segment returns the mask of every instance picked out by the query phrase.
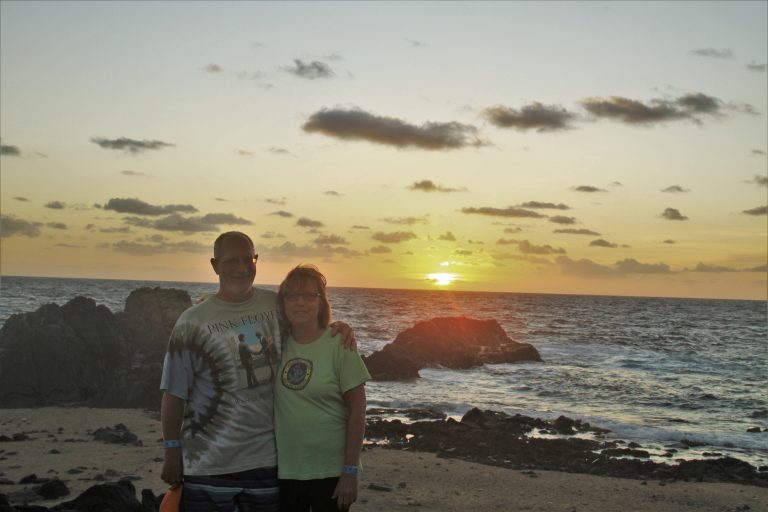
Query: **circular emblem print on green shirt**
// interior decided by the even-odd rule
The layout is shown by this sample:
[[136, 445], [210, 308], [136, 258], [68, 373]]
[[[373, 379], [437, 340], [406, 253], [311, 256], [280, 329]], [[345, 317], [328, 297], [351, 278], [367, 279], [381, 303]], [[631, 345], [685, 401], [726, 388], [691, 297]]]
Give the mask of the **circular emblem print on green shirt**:
[[288, 361], [284, 367], [281, 378], [282, 384], [286, 387], [293, 390], [302, 390], [308, 383], [312, 374], [312, 361], [301, 358], [295, 358]]

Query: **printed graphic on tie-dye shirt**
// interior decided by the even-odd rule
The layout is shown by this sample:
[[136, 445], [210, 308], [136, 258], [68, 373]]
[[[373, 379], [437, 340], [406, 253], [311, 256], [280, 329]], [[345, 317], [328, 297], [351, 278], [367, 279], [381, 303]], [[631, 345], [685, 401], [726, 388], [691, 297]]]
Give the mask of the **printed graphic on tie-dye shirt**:
[[233, 337], [230, 342], [235, 360], [239, 362], [238, 368], [240, 376], [240, 389], [253, 388], [273, 381], [278, 361], [277, 348], [268, 323], [260, 320], [250, 324], [238, 326], [232, 329]]

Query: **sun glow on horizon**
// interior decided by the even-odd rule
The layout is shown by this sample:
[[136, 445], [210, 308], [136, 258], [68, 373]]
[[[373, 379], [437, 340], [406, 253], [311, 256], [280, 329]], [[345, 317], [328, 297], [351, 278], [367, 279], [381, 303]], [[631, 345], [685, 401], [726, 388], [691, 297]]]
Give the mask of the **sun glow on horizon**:
[[452, 273], [433, 273], [427, 275], [426, 278], [434, 284], [440, 286], [445, 286], [450, 284], [457, 279], [457, 275]]

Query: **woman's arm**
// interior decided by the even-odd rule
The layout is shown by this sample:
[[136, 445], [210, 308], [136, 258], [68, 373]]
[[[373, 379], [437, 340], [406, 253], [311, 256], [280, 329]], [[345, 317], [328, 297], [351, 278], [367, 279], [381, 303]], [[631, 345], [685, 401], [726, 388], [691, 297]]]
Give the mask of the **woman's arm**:
[[[360, 384], [344, 393], [343, 397], [347, 408], [348, 414], [346, 433], [346, 445], [344, 461], [345, 466], [359, 467], [360, 457], [365, 429], [366, 397], [364, 384]], [[358, 475], [344, 472], [341, 476], [332, 497], [336, 499], [340, 509], [345, 510], [357, 500], [358, 480]]]

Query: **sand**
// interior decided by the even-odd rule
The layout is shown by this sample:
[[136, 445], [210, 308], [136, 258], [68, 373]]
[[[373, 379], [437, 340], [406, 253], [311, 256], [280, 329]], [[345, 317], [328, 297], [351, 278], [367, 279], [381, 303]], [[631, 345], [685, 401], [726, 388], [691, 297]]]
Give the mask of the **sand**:
[[[391, 450], [378, 447], [364, 450], [359, 500], [353, 509], [360, 512], [432, 510], [446, 512], [474, 510], [490, 510], [590, 512], [613, 511], [665, 511], [768, 512], [768, 489], [734, 484], [645, 481], [546, 471], [518, 471], [437, 457], [433, 454]], [[126, 409], [97, 409], [49, 407], [37, 409], [0, 409], [0, 435], [27, 434], [31, 440], [0, 443], [0, 475], [17, 483], [23, 477], [33, 473], [40, 477], [59, 477], [72, 490], [69, 500], [94, 484], [132, 477], [137, 490], [148, 488], [159, 494], [167, 488], [159, 478], [162, 450], [159, 446], [160, 428], [156, 413]], [[121, 422], [142, 441], [143, 446], [127, 446], [104, 443], [93, 439], [92, 432], [101, 427], [111, 427]], [[0, 485], [0, 492], [8, 494], [31, 485]], [[39, 505], [51, 506], [60, 500], [34, 502]]]

